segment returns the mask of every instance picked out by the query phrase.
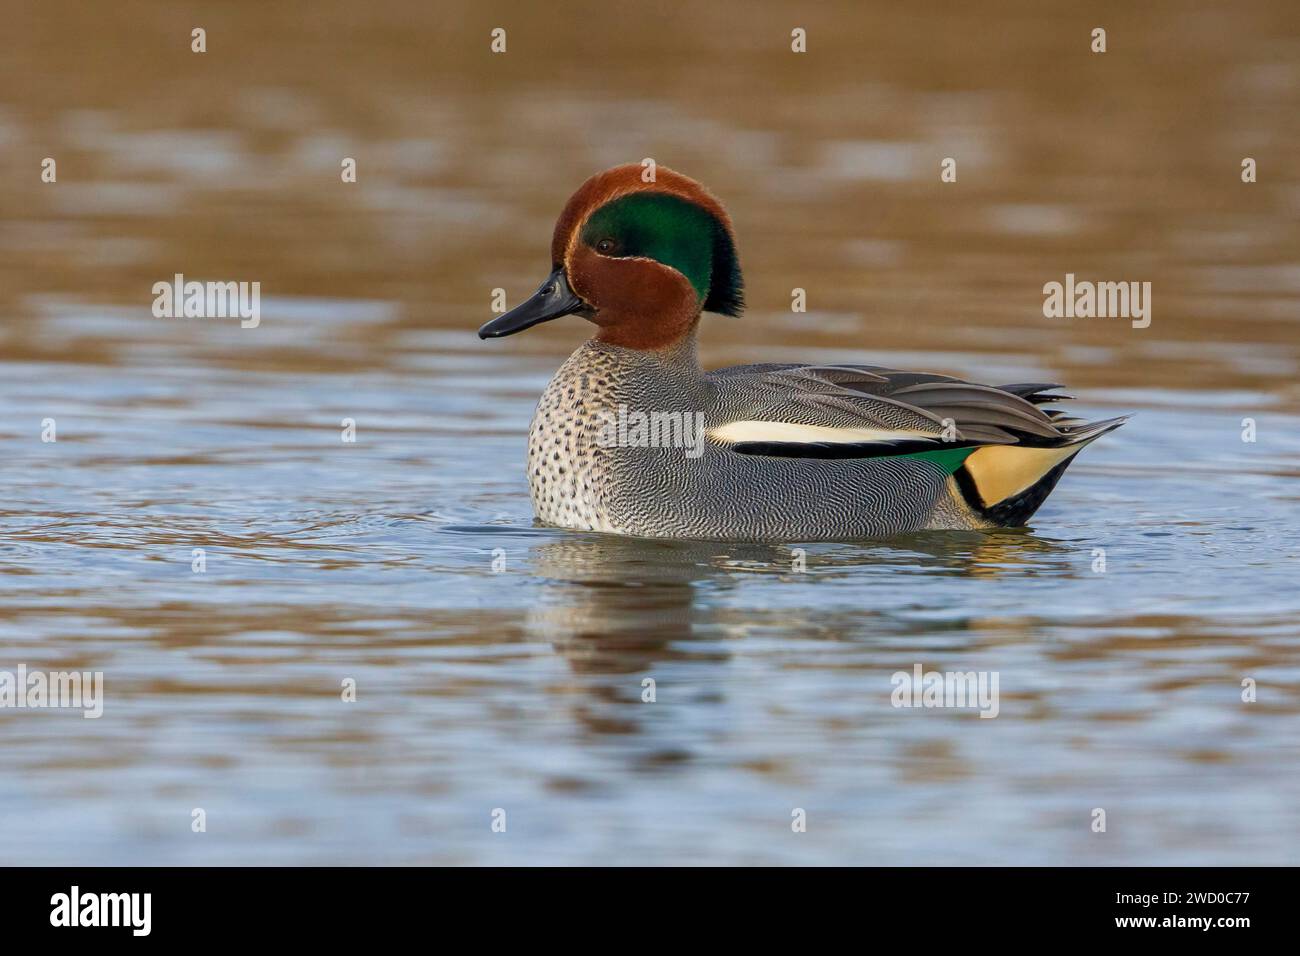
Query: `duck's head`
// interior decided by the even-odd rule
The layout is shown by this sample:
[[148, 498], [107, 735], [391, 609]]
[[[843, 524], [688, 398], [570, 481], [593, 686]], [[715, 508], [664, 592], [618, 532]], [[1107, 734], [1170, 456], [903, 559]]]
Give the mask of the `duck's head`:
[[540, 323], [575, 313], [598, 325], [597, 339], [635, 349], [663, 349], [692, 334], [702, 310], [737, 316], [743, 308], [742, 278], [730, 219], [720, 203], [696, 181], [661, 166], [656, 169], [653, 183], [644, 181], [640, 163], [611, 168], [588, 179], [570, 199], [557, 221], [552, 240], [552, 272], [530, 299], [479, 328], [481, 339], [508, 336]]

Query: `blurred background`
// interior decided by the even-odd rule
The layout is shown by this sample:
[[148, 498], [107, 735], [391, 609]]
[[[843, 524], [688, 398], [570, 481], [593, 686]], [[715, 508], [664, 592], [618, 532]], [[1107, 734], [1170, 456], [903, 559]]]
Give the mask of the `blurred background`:
[[[1277, 863], [1298, 861], [1300, 648], [1294, 580], [1300, 439], [1300, 8], [1293, 3], [890, 3], [114, 2], [0, 2], [0, 660], [0, 665], [104, 670], [106, 715], [2, 711], [8, 770], [0, 780], [0, 860], [31, 863]], [[528, 417], [551, 372], [589, 331], [577, 318], [492, 344], [474, 338], [498, 286], [514, 305], [546, 276], [553, 219], [576, 186], [599, 168], [647, 157], [699, 179], [727, 203], [737, 228], [750, 308], [741, 319], [704, 318], [704, 364], [792, 360], [884, 363], [995, 381], [1064, 381], [1087, 413], [1139, 415], [1083, 455], [1028, 531], [809, 547], [809, 573], [790, 575], [790, 548], [661, 544], [534, 528], [522, 468]], [[892, 710], [889, 675], [913, 665], [1001, 671], [1002, 716]], [[261, 282], [262, 323], [154, 318], [152, 285], [180, 271], [187, 279]], [[1152, 283], [1152, 321], [1043, 318], [1043, 283], [1079, 278]], [[1239, 700], [1244, 676], [1266, 688], [1253, 706]], [[1089, 831], [1096, 806], [1111, 808], [1108, 834]], [[809, 810], [808, 833], [790, 833], [791, 807]], [[488, 830], [494, 807], [512, 814], [507, 835]], [[358, 680], [358, 703], [339, 701], [340, 680]], [[191, 833], [192, 808], [207, 809], [209, 832]], [[809, 312], [790, 312], [792, 288], [807, 290]], [[658, 680], [658, 702], [641, 703], [643, 677]], [[342, 158], [357, 160], [357, 183], [340, 182]], [[790, 52], [793, 28], [807, 30], [807, 53]], [[943, 158], [956, 159], [957, 182], [940, 182]], [[1243, 158], [1258, 162], [1258, 182], [1242, 183]], [[506, 30], [506, 53], [490, 52], [492, 29]], [[41, 182], [44, 158], [57, 160], [57, 183]], [[357, 443], [340, 441], [342, 419], [356, 421]], [[1106, 29], [1106, 53], [1091, 52], [1093, 28]]]

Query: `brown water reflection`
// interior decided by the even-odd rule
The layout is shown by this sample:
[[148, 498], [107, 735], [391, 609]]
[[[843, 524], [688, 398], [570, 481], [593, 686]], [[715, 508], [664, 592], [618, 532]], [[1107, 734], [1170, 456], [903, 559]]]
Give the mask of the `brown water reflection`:
[[[41, 336], [39, 294], [135, 307], [151, 302], [150, 285], [173, 272], [261, 280], [267, 295], [380, 300], [400, 306], [376, 325], [339, 323], [328, 343], [341, 368], [385, 367], [403, 347], [402, 330], [471, 326], [498, 284], [517, 296], [536, 278], [554, 214], [575, 185], [600, 166], [646, 155], [700, 177], [730, 204], [740, 233], [752, 308], [744, 323], [712, 322], [706, 341], [721, 361], [762, 348], [835, 347], [1033, 354], [1079, 385], [1276, 388], [1294, 366], [1300, 183], [1297, 179], [1300, 18], [1291, 4], [1103, 6], [1086, 14], [1049, 14], [1028, 1], [926, 11], [889, 4], [835, 4], [799, 13], [813, 43], [807, 55], [788, 54], [789, 13], [779, 5], [747, 5], [741, 31], [727, 5], [635, 4], [615, 15], [598, 3], [531, 11], [493, 4], [239, 4], [217, 12], [140, 2], [99, 9], [57, 4], [11, 12], [2, 127], [14, 173], [0, 182], [6, 253], [1, 260], [6, 355], [110, 361], [140, 342], [105, 328], [51, 341]], [[1068, 273], [1154, 283], [1155, 323], [1138, 335], [1114, 323], [1043, 320], [1041, 286]], [[289, 341], [276, 349], [203, 350], [203, 362], [322, 366]], [[209, 54], [191, 54], [187, 35], [200, 18], [213, 39]], [[510, 26], [508, 53], [491, 55], [485, 37], [495, 22]], [[813, 315], [790, 316], [789, 289], [808, 288]], [[518, 345], [558, 355], [580, 332]], [[1110, 51], [1091, 54], [1087, 34], [1094, 21], [1107, 25]], [[59, 184], [39, 182], [41, 157], [61, 160]], [[340, 157], [358, 158], [359, 183], [339, 182]], [[1240, 182], [1241, 157], [1259, 161], [1259, 183]], [[958, 183], [939, 182], [938, 162], [958, 159]]]

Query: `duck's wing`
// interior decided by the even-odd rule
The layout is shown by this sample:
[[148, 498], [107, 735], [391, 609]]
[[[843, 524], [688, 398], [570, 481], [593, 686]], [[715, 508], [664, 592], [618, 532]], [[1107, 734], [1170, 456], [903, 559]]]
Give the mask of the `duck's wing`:
[[1088, 423], [1038, 406], [1069, 397], [1048, 394], [1059, 386], [1048, 383], [1022, 383], [1004, 386], [982, 385], [939, 374], [903, 371], [873, 366], [804, 365], [752, 365], [722, 369], [709, 374], [725, 419], [709, 429], [710, 437], [738, 453], [787, 457], [853, 458], [909, 454], [939, 449], [970, 448], [986, 445], [1021, 445], [1033, 447], [1061, 447], [1084, 442], [1119, 422]]
[[1046, 383], [1020, 383], [1000, 387], [975, 384], [947, 376], [864, 366], [752, 366], [724, 369], [709, 376], [718, 393], [715, 407], [723, 410], [706, 434], [736, 454], [780, 458], [860, 459], [909, 457], [926, 461], [946, 475], [970, 508], [998, 525], [1020, 525], [1044, 500], [1069, 462], [1088, 442], [1125, 422], [1125, 417], [1090, 423], [1041, 406], [1062, 397], [1049, 394], [1058, 386]]

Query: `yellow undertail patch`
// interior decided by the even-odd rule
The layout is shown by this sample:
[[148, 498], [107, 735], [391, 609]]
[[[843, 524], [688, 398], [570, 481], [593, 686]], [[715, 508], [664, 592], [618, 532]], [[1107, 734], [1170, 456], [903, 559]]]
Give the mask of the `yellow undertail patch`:
[[965, 461], [965, 467], [973, 482], [985, 507], [991, 507], [1028, 489], [1053, 468], [1079, 452], [1086, 443], [1054, 448], [1036, 448], [1013, 445], [988, 445], [977, 448]]

